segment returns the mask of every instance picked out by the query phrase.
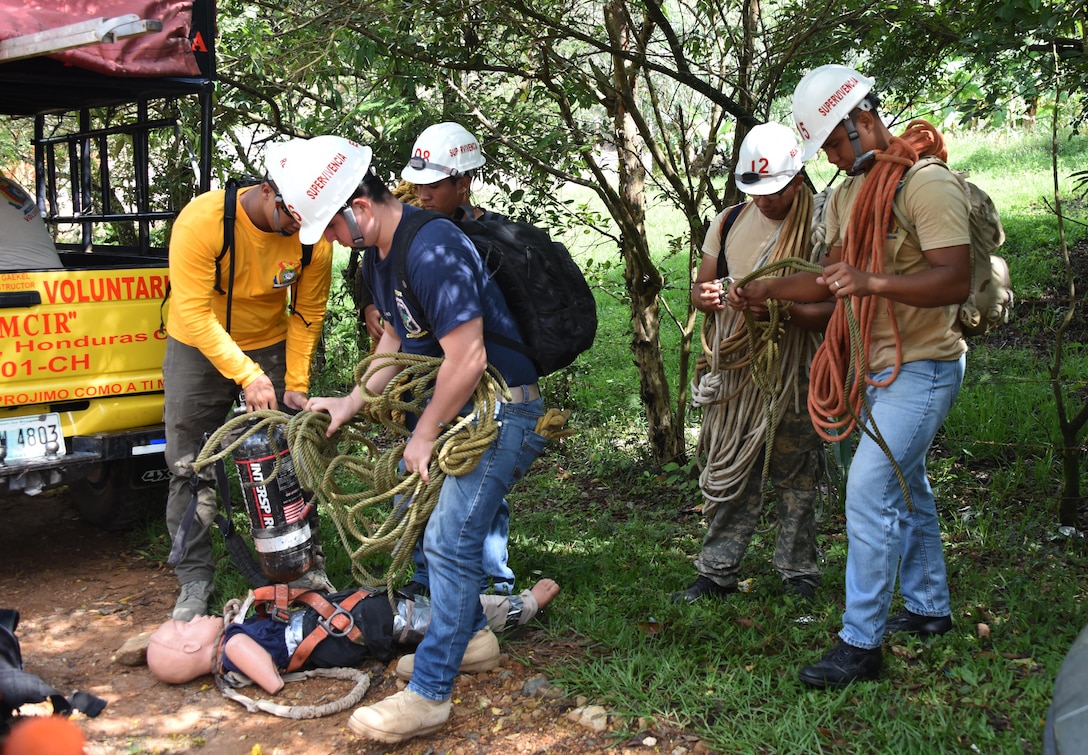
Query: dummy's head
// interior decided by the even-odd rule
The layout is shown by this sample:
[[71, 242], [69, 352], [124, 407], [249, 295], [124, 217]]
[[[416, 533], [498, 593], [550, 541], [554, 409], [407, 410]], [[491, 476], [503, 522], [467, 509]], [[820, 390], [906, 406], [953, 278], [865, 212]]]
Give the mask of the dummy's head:
[[183, 683], [214, 671], [218, 637], [223, 627], [223, 618], [214, 616], [198, 616], [187, 622], [169, 619], [151, 634], [147, 650], [147, 665], [152, 674], [161, 681], [174, 684]]

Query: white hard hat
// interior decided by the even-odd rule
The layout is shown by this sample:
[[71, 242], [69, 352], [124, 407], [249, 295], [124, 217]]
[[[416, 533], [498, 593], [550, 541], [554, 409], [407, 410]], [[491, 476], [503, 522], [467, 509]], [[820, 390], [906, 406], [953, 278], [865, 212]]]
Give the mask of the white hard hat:
[[750, 195], [764, 195], [773, 194], [784, 188], [803, 167], [801, 147], [793, 130], [779, 123], [772, 122], [758, 125], [751, 129], [742, 142], [734, 175], [738, 188]]
[[427, 185], [452, 177], [457, 177], [485, 164], [485, 159], [478, 141], [472, 134], [459, 124], [451, 122], [444, 122], [427, 127], [416, 140], [408, 163], [402, 171], [401, 177], [409, 183]]
[[794, 91], [792, 102], [792, 109], [795, 125], [804, 142], [804, 161], [808, 160], [816, 154], [832, 131], [857, 107], [861, 104], [876, 82], [847, 66], [830, 64], [811, 70], [798, 84]]
[[371, 163], [372, 150], [343, 137], [326, 135], [305, 139], [294, 139], [286, 142], [270, 144], [266, 149], [265, 168], [283, 199], [285, 206], [300, 223], [299, 237], [302, 244], [312, 244], [319, 241], [332, 218], [341, 209], [364, 179]]

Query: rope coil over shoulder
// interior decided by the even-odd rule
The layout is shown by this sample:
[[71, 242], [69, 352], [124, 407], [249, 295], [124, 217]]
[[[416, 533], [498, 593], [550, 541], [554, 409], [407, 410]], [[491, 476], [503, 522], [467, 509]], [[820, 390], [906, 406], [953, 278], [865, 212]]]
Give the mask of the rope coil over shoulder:
[[[817, 431], [825, 441], [838, 442], [848, 437], [862, 415], [865, 386], [886, 387], [897, 377], [902, 361], [902, 344], [891, 301], [878, 296], [850, 297], [852, 306], [846, 306], [846, 299], [839, 299], [826, 330], [824, 340], [813, 361], [809, 399], [810, 413]], [[925, 121], [915, 120], [909, 124], [901, 137], [892, 137], [888, 149], [875, 155], [876, 160], [854, 202], [848, 224], [842, 235], [842, 261], [862, 271], [873, 273], [884, 273], [884, 254], [887, 232], [893, 221], [893, 201], [902, 176], [921, 156], [933, 154], [944, 159], [947, 155], [940, 133]], [[867, 373], [868, 357], [873, 325], [879, 307], [887, 310], [895, 341], [895, 363], [888, 380], [879, 383], [870, 379]]]
[[[782, 402], [793, 398], [796, 405], [798, 377], [815, 349], [815, 336], [805, 331], [784, 327], [789, 304], [768, 300], [769, 321], [757, 321], [753, 316], [726, 308], [706, 317], [701, 331], [703, 348], [692, 389], [694, 405], [705, 407], [696, 458], [705, 461], [700, 474], [700, 486], [704, 495], [704, 512], [721, 503], [732, 501], [741, 495], [761, 449], [765, 449], [762, 477], [766, 484], [776, 429], [782, 416]], [[745, 280], [783, 270], [785, 266], [771, 267], [799, 249], [808, 249], [814, 197], [807, 192], [799, 192], [781, 228], [759, 259], [763, 265]], [[725, 239], [723, 235], [718, 267], [719, 274], [724, 272]], [[722, 231], [728, 231], [728, 215]]]
[[[878, 444], [891, 463], [901, 487], [908, 511], [912, 510], [912, 499], [902, 471], [873, 421], [865, 393], [867, 386], [884, 387], [895, 381], [902, 363], [902, 344], [892, 302], [880, 296], [838, 298], [821, 344], [813, 360], [810, 377], [809, 413], [817, 433], [827, 442], [842, 442], [858, 427]], [[848, 224], [842, 235], [842, 261], [862, 271], [879, 274], [884, 272], [884, 256], [887, 233], [893, 222], [893, 202], [903, 174], [923, 155], [935, 155], [943, 160], [948, 156], [940, 133], [928, 122], [916, 120], [909, 123], [901, 137], [891, 137], [887, 151], [878, 152], [853, 205]], [[883, 382], [874, 381], [868, 374], [868, 361], [873, 325], [880, 307], [887, 312], [895, 344], [895, 362], [890, 376]]]

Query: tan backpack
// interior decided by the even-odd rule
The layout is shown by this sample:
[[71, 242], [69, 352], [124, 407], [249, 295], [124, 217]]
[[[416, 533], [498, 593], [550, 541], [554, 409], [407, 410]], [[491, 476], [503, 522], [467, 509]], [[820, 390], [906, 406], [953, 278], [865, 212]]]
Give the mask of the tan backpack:
[[[949, 170], [955, 177], [968, 198], [970, 209], [970, 246], [972, 258], [971, 288], [967, 299], [959, 305], [958, 318], [964, 336], [985, 335], [997, 327], [1008, 322], [1014, 298], [1008, 266], [1004, 259], [994, 253], [1004, 242], [1005, 236], [999, 215], [989, 195], [975, 184], [966, 180], [963, 173], [951, 169], [937, 157], [926, 156], [919, 159], [904, 175], [899, 186], [900, 191], [920, 168], [933, 164], [938, 164]], [[893, 210], [899, 226], [912, 235], [916, 235], [914, 225], [899, 208], [898, 190]]]

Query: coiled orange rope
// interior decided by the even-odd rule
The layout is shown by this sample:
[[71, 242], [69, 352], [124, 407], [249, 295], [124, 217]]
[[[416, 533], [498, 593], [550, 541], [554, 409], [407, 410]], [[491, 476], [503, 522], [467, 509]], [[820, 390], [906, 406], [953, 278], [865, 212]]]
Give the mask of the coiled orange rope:
[[[809, 409], [814, 427], [821, 438], [829, 442], [841, 442], [855, 429], [865, 406], [864, 386], [884, 387], [896, 379], [902, 360], [902, 345], [891, 301], [877, 296], [852, 296], [839, 299], [827, 327], [824, 338], [813, 360], [810, 375]], [[921, 156], [935, 155], [945, 161], [947, 153], [941, 134], [928, 122], [915, 120], [909, 123], [901, 137], [891, 137], [888, 149], [877, 154], [853, 205], [848, 225], [842, 235], [842, 261], [864, 272], [883, 273], [886, 238], [893, 216], [892, 203], [903, 175]], [[895, 364], [889, 379], [875, 383], [868, 376], [868, 361], [874, 319], [881, 306], [888, 312], [895, 341]], [[852, 307], [859, 332], [852, 337], [848, 307]]]

